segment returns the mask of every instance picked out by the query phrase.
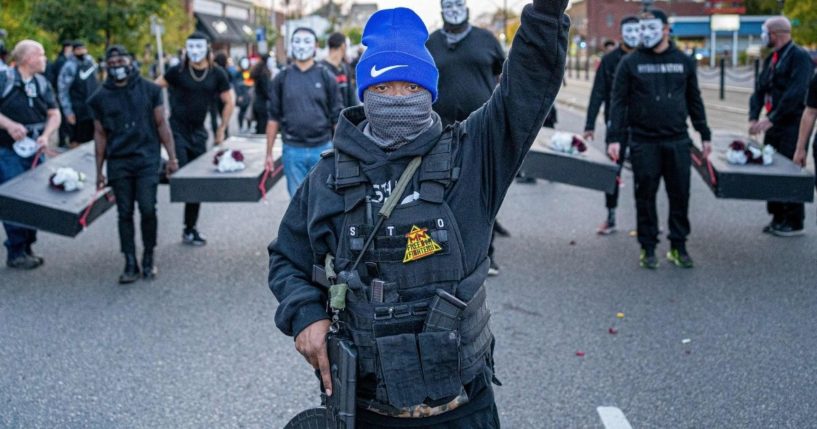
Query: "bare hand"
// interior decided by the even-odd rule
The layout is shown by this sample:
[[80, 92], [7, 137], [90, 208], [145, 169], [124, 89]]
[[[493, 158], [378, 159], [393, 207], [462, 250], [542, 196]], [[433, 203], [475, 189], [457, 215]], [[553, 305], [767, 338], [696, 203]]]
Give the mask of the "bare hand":
[[326, 342], [326, 338], [330, 325], [330, 320], [324, 319], [313, 323], [300, 332], [296, 338], [295, 343], [296, 350], [303, 355], [312, 367], [319, 370], [324, 388], [328, 396], [332, 396], [332, 387], [330, 370]]
[[754, 130], [757, 123], [757, 120], [750, 120], [748, 126], [748, 131], [750, 135], [752, 135], [757, 134], [752, 130]]
[[76, 116], [72, 114], [73, 115], [67, 115], [66, 118], [67, 122], [71, 125], [75, 125], [76, 123]]
[[621, 147], [620, 143], [614, 142], [615, 143], [610, 143], [607, 147], [607, 153], [610, 158], [617, 162], [619, 160]]
[[805, 148], [801, 148], [799, 146], [796, 150], [792, 159], [794, 164], [804, 167], [806, 166], [806, 153]]
[[703, 141], [702, 144], [702, 153], [704, 158], [708, 158], [712, 151], [712, 146], [710, 141]]
[[224, 140], [225, 132], [225, 127], [221, 126], [217, 128], [216, 133], [214, 138], [214, 142], [216, 145], [220, 145]]
[[103, 189], [106, 185], [107, 181], [105, 175], [101, 173], [97, 173], [97, 177], [96, 184], [98, 190], [99, 190]]
[[755, 134], [762, 133], [770, 129], [773, 125], [771, 121], [767, 118], [763, 118], [762, 120], [756, 121], [750, 129], [750, 133]]
[[174, 173], [179, 170], [178, 160], [171, 160], [166, 163], [165, 170], [166, 176], [170, 176]]
[[583, 135], [583, 138], [586, 140], [590, 141], [594, 140], [594, 131], [592, 130], [586, 130]]
[[270, 154], [269, 156], [268, 154], [265, 160], [265, 169], [271, 171], [273, 170], [274, 160], [273, 161], [273, 156]]
[[27, 136], [27, 129], [23, 125], [16, 122], [12, 122], [12, 124], [6, 130], [16, 142], [23, 139]]

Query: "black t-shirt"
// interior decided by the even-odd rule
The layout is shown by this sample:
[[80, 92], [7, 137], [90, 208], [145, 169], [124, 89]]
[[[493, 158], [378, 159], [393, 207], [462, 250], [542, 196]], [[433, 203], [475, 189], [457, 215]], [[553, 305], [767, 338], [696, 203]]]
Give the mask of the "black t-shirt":
[[812, 77], [807, 94], [806, 101], [806, 106], [810, 108], [817, 108], [817, 72]]
[[203, 127], [208, 110], [209, 104], [214, 98], [231, 88], [227, 72], [217, 65], [205, 70], [197, 70], [180, 64], [169, 68], [163, 77], [171, 88], [170, 94], [171, 118], [175, 121], [195, 127]]
[[496, 76], [501, 74], [505, 56], [501, 46], [493, 34], [481, 28], [473, 27], [468, 35], [453, 46], [449, 46], [445, 35], [439, 30], [432, 33], [426, 45], [432, 55], [439, 70], [438, 98], [432, 108], [440, 115], [444, 126], [457, 121], [463, 121], [474, 111], [481, 107], [490, 97], [497, 83]]
[[108, 160], [126, 159], [142, 163], [158, 163], [160, 156], [160, 141], [154, 117], [154, 109], [162, 105], [163, 101], [159, 86], [137, 75], [125, 86], [119, 87], [109, 80], [87, 101], [95, 120], [99, 121], [107, 135], [106, 156]]
[[[24, 82], [15, 67], [11, 74], [0, 71], [0, 113], [12, 120], [29, 128], [29, 137], [35, 138], [43, 131], [48, 109], [57, 109], [57, 103], [51, 86], [43, 76], [34, 76], [29, 82]], [[0, 147], [10, 147], [14, 144], [14, 140], [6, 130], [0, 128]], [[9, 78], [14, 79], [13, 86], [8, 94], [3, 97]]]
[[335, 78], [342, 97], [343, 108], [351, 107], [359, 104], [356, 93], [356, 85], [353, 84], [349, 67], [344, 61], [340, 63], [339, 67], [335, 67], [333, 64], [326, 60], [322, 60], [321, 63], [326, 69], [332, 73]]

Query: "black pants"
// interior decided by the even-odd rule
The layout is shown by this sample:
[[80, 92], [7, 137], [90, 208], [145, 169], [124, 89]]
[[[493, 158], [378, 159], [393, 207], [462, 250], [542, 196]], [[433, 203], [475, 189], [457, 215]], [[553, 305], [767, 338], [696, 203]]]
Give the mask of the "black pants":
[[153, 172], [153, 174], [138, 176], [127, 176], [110, 181], [116, 200], [118, 215], [118, 224], [121, 252], [128, 254], [135, 254], [135, 230], [133, 217], [136, 203], [138, 203], [140, 215], [142, 238], [144, 249], [148, 250], [155, 248], [157, 237], [156, 197], [158, 184], [158, 175]]
[[[175, 143], [175, 149], [180, 168], [199, 157], [206, 152], [206, 147], [208, 135], [203, 126], [186, 124], [182, 123], [171, 118], [170, 124]], [[185, 228], [190, 229], [195, 228], [198, 220], [200, 209], [200, 203], [186, 203], [184, 213], [184, 222]]]
[[266, 130], [268, 119], [269, 119], [267, 107], [265, 103], [253, 103], [253, 115], [256, 122], [256, 134], [266, 134]]
[[[617, 182], [612, 194], [605, 194], [605, 201], [607, 209], [613, 209], [617, 208], [619, 196], [619, 184]], [[619, 158], [617, 162], [619, 170], [619, 179], [621, 176], [621, 170], [622, 170], [628, 145], [627, 141], [622, 141], [624, 142], [620, 142], [621, 146], [620, 151]]]
[[[772, 145], [779, 153], [792, 160], [796, 147], [799, 130], [799, 124], [787, 124], [780, 126], [775, 126], [768, 130], [765, 135], [764, 143]], [[773, 216], [773, 222], [791, 226], [796, 229], [802, 228], [805, 216], [805, 209], [803, 203], [791, 203], [771, 201], [767, 203], [767, 212]]]
[[644, 249], [654, 249], [658, 242], [658, 220], [656, 204], [656, 197], [661, 179], [664, 179], [669, 201], [669, 240], [673, 246], [683, 245], [690, 231], [688, 212], [690, 189], [690, 168], [691, 164], [690, 151], [691, 140], [686, 139], [673, 142], [630, 143], [630, 156], [634, 174], [638, 240]]

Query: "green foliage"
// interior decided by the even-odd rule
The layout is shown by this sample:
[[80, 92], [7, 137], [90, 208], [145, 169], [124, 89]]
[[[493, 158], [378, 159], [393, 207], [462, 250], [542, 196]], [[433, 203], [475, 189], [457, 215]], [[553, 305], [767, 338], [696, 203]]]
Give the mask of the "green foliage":
[[775, 0], [746, 0], [744, 4], [745, 4], [747, 11], [747, 15], [778, 15], [782, 12], [781, 7], [782, 2]]
[[785, 4], [784, 14], [793, 21], [793, 37], [798, 44], [809, 46], [817, 44], [817, 9], [814, 0], [788, 0]]
[[353, 27], [345, 30], [345, 34], [350, 40], [351, 45], [357, 45], [361, 43], [362, 39], [362, 29], [358, 27]]
[[11, 51], [16, 43], [25, 39], [30, 39], [35, 40], [43, 44], [46, 52], [50, 54], [58, 51], [60, 47], [58, 36], [43, 29], [39, 26], [30, 18], [34, 7], [33, 2], [13, 0], [2, 0], [0, 3], [0, 27], [6, 30], [8, 34], [6, 45], [7, 49]]
[[[155, 38], [150, 32], [150, 15], [156, 15], [162, 19], [165, 29], [163, 44], [176, 48], [181, 46], [185, 37], [192, 29], [191, 19], [185, 12], [181, 2], [162, 0], [39, 0], [20, 2], [22, 1], [4, 1], [15, 5], [23, 14], [14, 14], [15, 18], [30, 23], [32, 27], [49, 36], [53, 43], [67, 39], [80, 39], [87, 44], [92, 55], [101, 57], [107, 44], [122, 44], [132, 52], [138, 55], [145, 51], [146, 46], [154, 43]], [[2, 13], [6, 13], [5, 6]]]

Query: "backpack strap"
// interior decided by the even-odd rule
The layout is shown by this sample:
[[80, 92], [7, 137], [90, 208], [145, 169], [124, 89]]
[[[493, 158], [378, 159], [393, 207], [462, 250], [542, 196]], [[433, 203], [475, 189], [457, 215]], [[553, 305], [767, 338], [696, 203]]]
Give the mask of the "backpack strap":
[[453, 155], [455, 146], [459, 141], [460, 126], [458, 122], [445, 128], [439, 141], [424, 158], [419, 174], [420, 190], [420, 199], [429, 202], [438, 204], [443, 203], [446, 189], [459, 178], [460, 167], [454, 165], [454, 159]]

